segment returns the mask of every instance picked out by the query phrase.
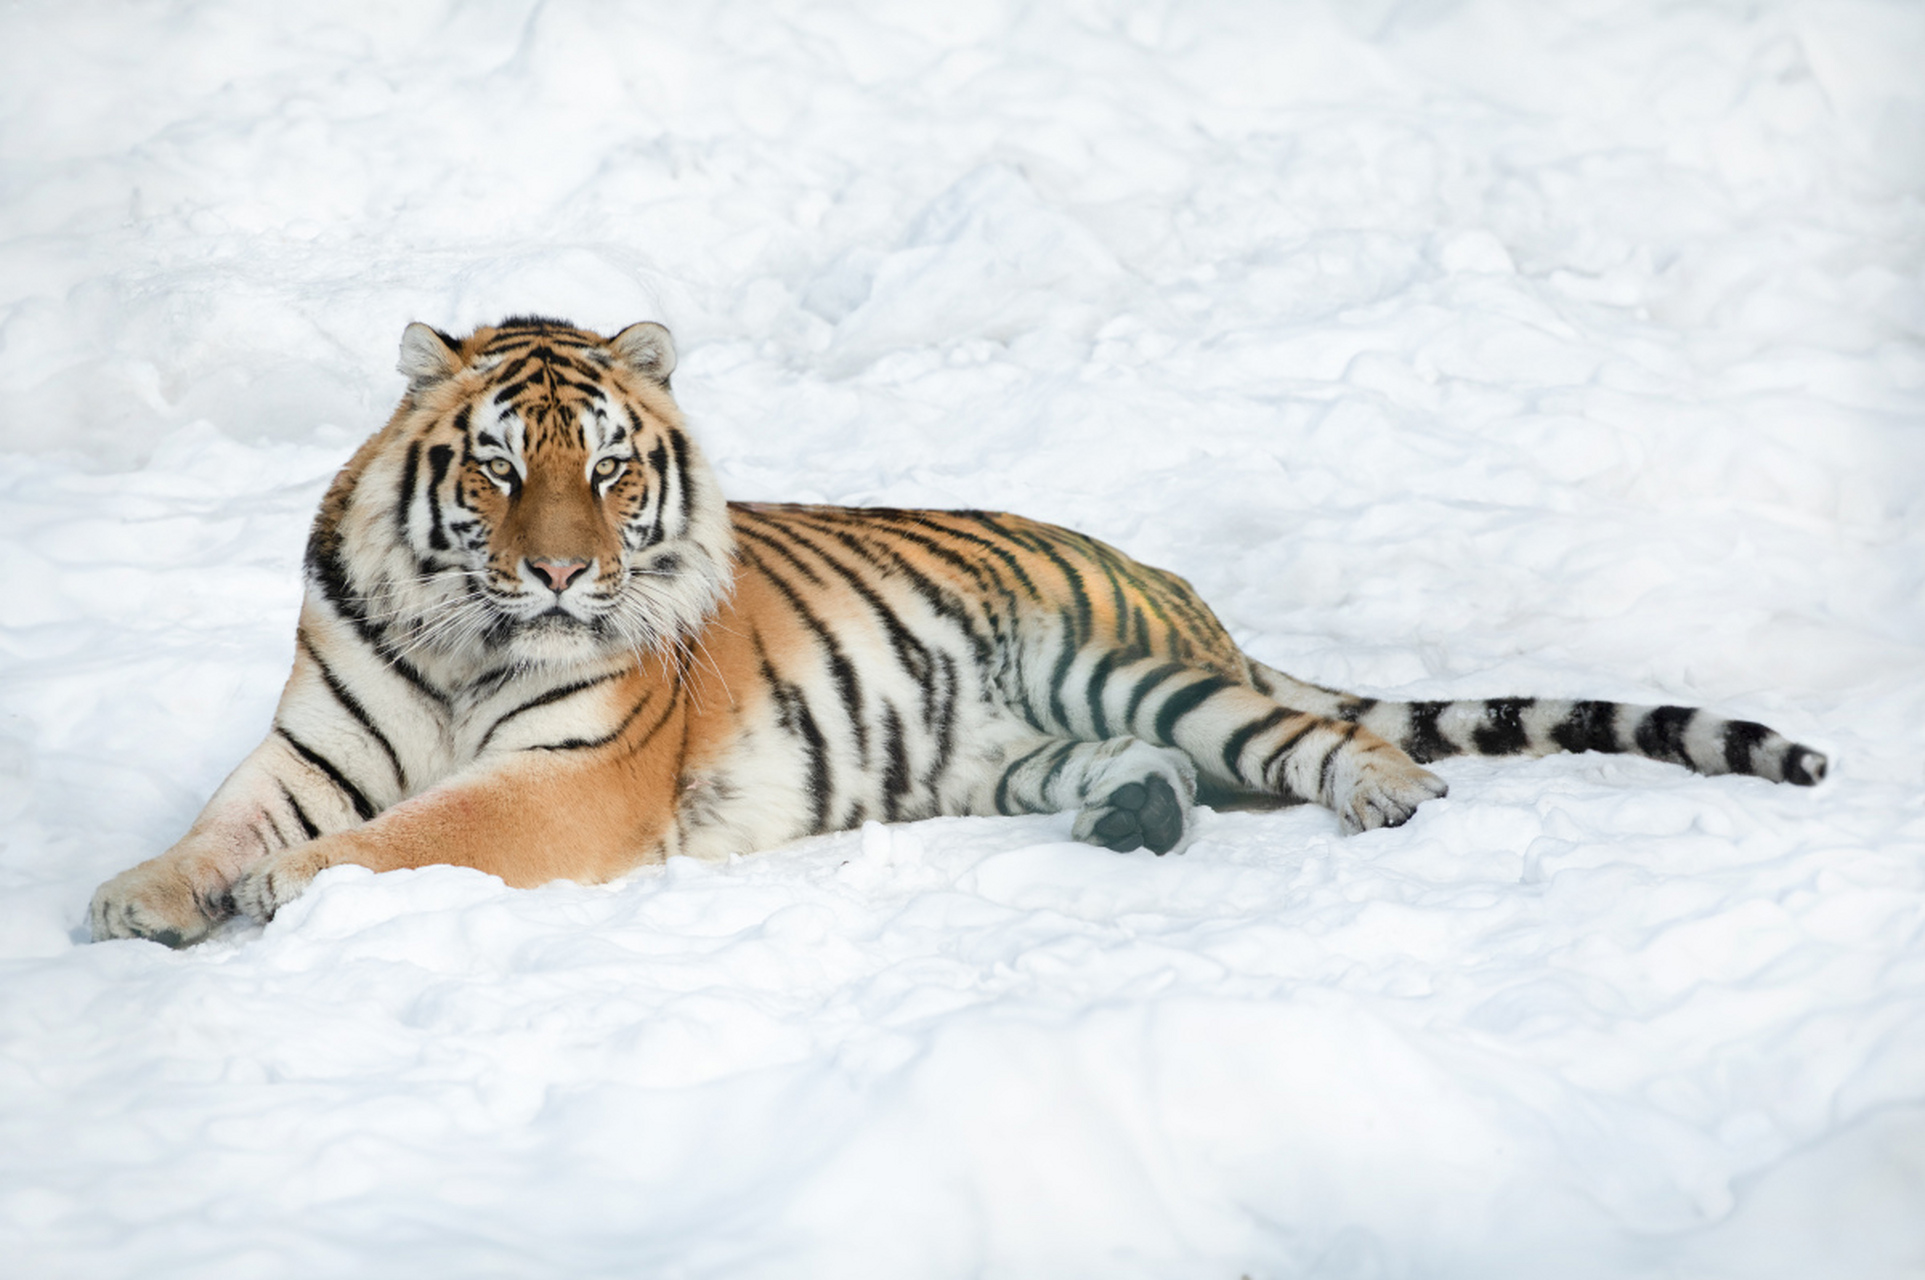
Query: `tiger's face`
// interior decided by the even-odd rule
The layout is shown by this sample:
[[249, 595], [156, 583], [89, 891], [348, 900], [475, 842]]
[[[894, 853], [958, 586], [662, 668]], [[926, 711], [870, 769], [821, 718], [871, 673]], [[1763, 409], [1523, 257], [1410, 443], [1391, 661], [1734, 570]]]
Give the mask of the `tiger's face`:
[[617, 652], [672, 647], [699, 625], [728, 586], [731, 543], [725, 506], [667, 388], [675, 357], [667, 329], [645, 322], [608, 338], [558, 322], [517, 318], [457, 340], [421, 324], [407, 327], [399, 365], [411, 390], [388, 427], [343, 474], [352, 495], [324, 504], [309, 561], [329, 551], [323, 527], [336, 515], [335, 554], [365, 617], [398, 651], [464, 659], [483, 668], [579, 661]]

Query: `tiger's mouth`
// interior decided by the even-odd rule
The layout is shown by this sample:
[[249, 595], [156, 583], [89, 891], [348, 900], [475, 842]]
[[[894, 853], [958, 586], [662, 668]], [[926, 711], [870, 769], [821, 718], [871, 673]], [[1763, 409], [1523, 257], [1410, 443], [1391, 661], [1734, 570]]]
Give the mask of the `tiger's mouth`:
[[631, 646], [623, 625], [624, 606], [620, 591], [610, 591], [605, 586], [589, 592], [572, 589], [559, 594], [551, 592], [521, 592], [495, 602], [501, 637], [508, 642], [524, 641], [544, 645], [560, 642], [573, 646], [623, 648]]
[[526, 596], [517, 597], [501, 611], [505, 621], [516, 628], [544, 628], [551, 629], [594, 628], [603, 622], [609, 610], [608, 604], [583, 598], [557, 597], [550, 595], [546, 601]]

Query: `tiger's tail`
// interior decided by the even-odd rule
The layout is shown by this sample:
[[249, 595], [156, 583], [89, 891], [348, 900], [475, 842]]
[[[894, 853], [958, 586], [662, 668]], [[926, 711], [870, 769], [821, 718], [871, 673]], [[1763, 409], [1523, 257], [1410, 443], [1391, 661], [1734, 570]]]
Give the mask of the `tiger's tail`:
[[1642, 706], [1609, 701], [1511, 697], [1477, 700], [1396, 702], [1374, 700], [1310, 685], [1251, 660], [1251, 676], [1257, 688], [1287, 705], [1342, 720], [1356, 722], [1394, 744], [1420, 764], [1455, 755], [1524, 756], [1590, 751], [1632, 754], [1685, 766], [1702, 774], [1744, 774], [1799, 786], [1814, 786], [1827, 775], [1827, 756], [1756, 722], [1727, 719], [1701, 709], [1676, 706]]

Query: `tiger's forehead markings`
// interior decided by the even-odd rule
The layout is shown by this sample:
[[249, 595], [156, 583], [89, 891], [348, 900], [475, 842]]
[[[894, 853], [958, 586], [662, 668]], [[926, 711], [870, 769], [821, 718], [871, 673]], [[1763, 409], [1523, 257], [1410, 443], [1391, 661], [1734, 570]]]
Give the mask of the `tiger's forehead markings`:
[[597, 337], [532, 322], [498, 334], [486, 344], [476, 366], [485, 365], [493, 391], [483, 398], [484, 417], [492, 417], [495, 431], [517, 451], [547, 447], [599, 449], [612, 437], [626, 435], [624, 415], [610, 413], [611, 399], [599, 376], [608, 361]]
[[533, 449], [558, 447], [596, 454], [647, 431], [652, 421], [647, 409], [603, 381], [614, 362], [601, 336], [537, 316], [507, 320], [484, 340], [471, 358], [471, 367], [486, 378], [478, 396], [458, 414], [454, 425], [480, 445], [522, 455]]
[[587, 363], [573, 358], [546, 344], [538, 344], [506, 360], [492, 372], [492, 381], [499, 386], [493, 397], [499, 403], [521, 400], [529, 396], [557, 404], [565, 398], [593, 397], [601, 394], [598, 375]]

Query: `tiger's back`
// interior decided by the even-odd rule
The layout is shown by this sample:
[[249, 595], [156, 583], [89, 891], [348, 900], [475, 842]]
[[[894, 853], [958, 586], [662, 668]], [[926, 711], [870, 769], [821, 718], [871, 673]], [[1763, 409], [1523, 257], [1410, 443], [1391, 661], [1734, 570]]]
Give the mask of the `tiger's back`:
[[[1248, 665], [1208, 608], [1180, 578], [1138, 564], [1109, 546], [1065, 529], [1001, 513], [731, 503], [738, 571], [733, 592], [705, 632], [691, 672], [699, 721], [689, 753], [690, 793], [679, 835], [688, 852], [726, 852], [859, 825], [973, 811], [972, 801], [1018, 743], [1041, 736], [1097, 741], [1117, 736], [1105, 722], [1100, 691], [1109, 678], [1147, 662], [1248, 684]], [[755, 789], [782, 794], [777, 804], [732, 807], [716, 802]], [[746, 820], [768, 814], [752, 831]]]

